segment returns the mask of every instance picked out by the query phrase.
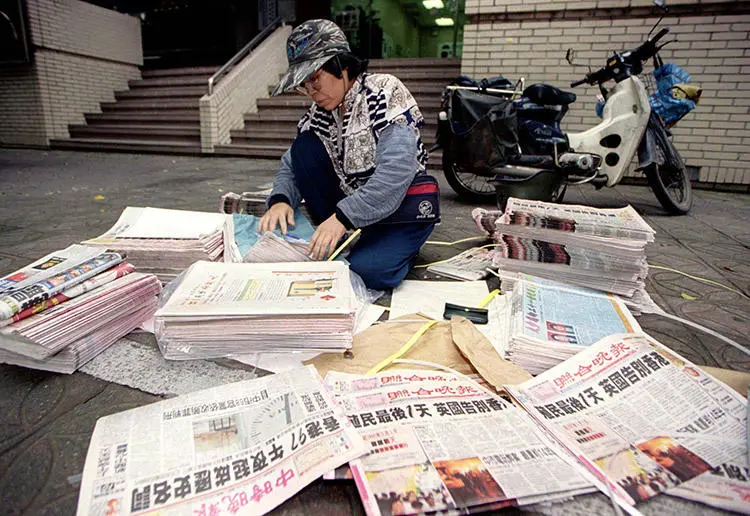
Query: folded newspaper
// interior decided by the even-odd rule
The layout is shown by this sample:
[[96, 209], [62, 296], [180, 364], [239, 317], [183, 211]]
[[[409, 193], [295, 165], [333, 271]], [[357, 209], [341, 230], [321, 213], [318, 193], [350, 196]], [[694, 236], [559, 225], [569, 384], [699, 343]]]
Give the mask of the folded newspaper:
[[294, 215], [296, 225], [288, 227], [288, 232], [284, 236], [278, 229], [273, 232], [265, 232], [262, 236], [258, 231], [259, 217], [246, 214], [234, 214], [226, 217], [224, 229], [224, 261], [237, 263], [241, 262], [254, 263], [300, 261], [308, 261], [307, 248], [315, 229], [307, 218], [301, 211], [297, 210]]
[[189, 268], [154, 316], [157, 339], [164, 356], [171, 359], [210, 358], [261, 351], [341, 351], [351, 347], [357, 304], [350, 278], [348, 265], [341, 262], [239, 263], [217, 263], [200, 261]]
[[580, 352], [607, 335], [640, 332], [640, 327], [626, 305], [617, 297], [597, 291], [570, 286], [519, 273], [514, 279], [504, 279], [501, 286], [505, 294], [499, 301], [505, 303], [499, 354], [533, 374], [539, 374]]
[[595, 475], [599, 489], [611, 495], [628, 512], [634, 515], [633, 506], [663, 492], [711, 504], [730, 489], [711, 478], [711, 470], [738, 461], [744, 464], [746, 453], [747, 399], [645, 334], [607, 336], [563, 363], [516, 387], [506, 386], [507, 390], [543, 427], [571, 452]]
[[482, 389], [479, 385], [462, 375], [421, 370], [391, 370], [371, 377], [331, 372], [324, 379], [355, 427], [369, 445], [369, 455], [349, 464], [367, 515], [399, 515], [445, 511], [473, 512], [558, 499], [593, 491], [593, 487], [582, 468], [558, 446], [543, 435], [523, 411]]
[[126, 252], [129, 260], [142, 272], [156, 274], [162, 282], [170, 281], [194, 262], [200, 260], [218, 261], [222, 256], [224, 244], [223, 231], [226, 218], [225, 214], [143, 207], [127, 207], [113, 227], [100, 236], [83, 242], [83, 244]]
[[85, 246], [74, 245], [49, 255], [1, 279], [0, 310], [5, 318], [0, 320], [0, 362], [64, 373], [71, 373], [152, 316], [156, 308], [160, 284], [155, 276], [135, 273], [132, 265], [123, 261], [123, 255]]
[[180, 514], [263, 514], [278, 506], [325, 472], [366, 453], [366, 445], [327, 391], [315, 369], [310, 366], [287, 372], [200, 391], [101, 418], [94, 429], [84, 466], [77, 515], [140, 514], [157, 512], [164, 516]]
[[469, 249], [449, 259], [440, 261], [428, 267], [428, 271], [453, 279], [469, 281], [480, 280], [486, 278], [489, 274], [487, 269], [493, 266], [492, 255], [490, 249], [480, 247]]
[[629, 297], [643, 292], [648, 269], [644, 245], [654, 240], [654, 230], [629, 206], [617, 209], [604, 209], [574, 205], [564, 205], [511, 198], [504, 212], [490, 211], [478, 208], [471, 213], [479, 229], [486, 230], [498, 244], [493, 256], [493, 264], [503, 272], [523, 272], [579, 286], [610, 292]]

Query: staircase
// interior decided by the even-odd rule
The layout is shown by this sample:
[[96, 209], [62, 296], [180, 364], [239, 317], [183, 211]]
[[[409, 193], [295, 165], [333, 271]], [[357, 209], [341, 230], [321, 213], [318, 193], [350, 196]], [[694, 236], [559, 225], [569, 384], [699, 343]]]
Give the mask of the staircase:
[[[287, 150], [296, 134], [296, 126], [299, 119], [310, 105], [310, 100], [295, 93], [288, 93], [275, 97], [258, 100], [258, 113], [244, 114], [245, 124], [244, 128], [231, 131], [231, 143], [215, 147], [215, 155], [242, 156], [257, 158], [278, 158]], [[445, 85], [460, 74], [460, 59], [390, 59], [372, 60], [368, 68], [370, 73], [389, 73], [401, 79], [415, 98], [425, 119], [421, 132], [424, 144], [427, 149], [434, 143], [441, 94]], [[433, 153], [430, 157], [429, 168], [440, 167], [440, 156]]]
[[194, 67], [143, 71], [143, 79], [129, 81], [129, 90], [115, 92], [115, 102], [104, 102], [100, 104], [102, 113], [85, 113], [86, 125], [69, 125], [70, 138], [51, 140], [51, 147], [55, 149], [181, 154], [201, 154], [199, 99], [207, 92], [207, 80], [219, 67]]

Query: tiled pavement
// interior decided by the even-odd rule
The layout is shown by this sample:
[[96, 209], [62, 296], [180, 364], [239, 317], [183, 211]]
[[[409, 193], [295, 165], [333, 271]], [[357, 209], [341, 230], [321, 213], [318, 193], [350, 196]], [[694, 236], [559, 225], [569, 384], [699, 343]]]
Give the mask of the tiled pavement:
[[[221, 158], [201, 158], [2, 149], [0, 153], [0, 275], [13, 270], [47, 253], [107, 230], [126, 205], [215, 211], [221, 191], [249, 191], [271, 180], [276, 164], [272, 161]], [[78, 373], [65, 376], [0, 365], [0, 510], [7, 514], [74, 514], [77, 499], [78, 483], [93, 424], [99, 417], [160, 399], [155, 396]], [[649, 262], [708, 278], [746, 293], [750, 292], [750, 196], [698, 191], [692, 213], [683, 217], [667, 217], [647, 187], [620, 187], [598, 191], [586, 186], [569, 191], [566, 202], [613, 208], [631, 203], [657, 231], [657, 241], [648, 248]], [[705, 325], [747, 346], [750, 327], [750, 302], [747, 297], [664, 270], [653, 270], [648, 281], [648, 290], [664, 310]], [[750, 359], [719, 340], [656, 316], [643, 316], [638, 320], [648, 333], [697, 363], [746, 371], [750, 369]], [[363, 512], [353, 485], [318, 481], [278, 509], [279, 514], [359, 514]], [[452, 241], [479, 234], [470, 220], [471, 206], [460, 203], [444, 181], [442, 195], [443, 220], [430, 239]], [[659, 497], [642, 508], [647, 513], [707, 514], [707, 507]], [[607, 504], [598, 495], [556, 510], [574, 515], [607, 510]], [[478, 242], [469, 242], [456, 247], [426, 246], [420, 255], [422, 263], [443, 259]], [[430, 277], [423, 269], [413, 272], [411, 277]]]

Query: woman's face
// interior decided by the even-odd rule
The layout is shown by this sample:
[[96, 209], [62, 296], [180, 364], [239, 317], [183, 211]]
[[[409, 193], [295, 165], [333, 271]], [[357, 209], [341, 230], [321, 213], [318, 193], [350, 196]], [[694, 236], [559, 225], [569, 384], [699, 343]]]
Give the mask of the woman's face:
[[342, 103], [349, 83], [347, 69], [342, 72], [342, 78], [338, 78], [334, 75], [323, 70], [318, 70], [306, 80], [298, 90], [301, 93], [308, 96], [323, 109], [330, 111], [334, 109]]

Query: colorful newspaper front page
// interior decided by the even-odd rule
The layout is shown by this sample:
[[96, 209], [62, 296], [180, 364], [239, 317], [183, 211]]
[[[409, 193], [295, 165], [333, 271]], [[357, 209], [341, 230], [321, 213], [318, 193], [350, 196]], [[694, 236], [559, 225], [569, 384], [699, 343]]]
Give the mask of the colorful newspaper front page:
[[564, 452], [540, 433], [534, 423], [523, 411], [484, 390], [466, 377], [443, 372], [395, 370], [369, 377], [332, 372], [326, 376], [326, 382], [346, 411], [347, 415], [369, 445], [369, 455], [349, 464], [367, 514], [396, 515], [451, 510], [483, 510], [517, 504], [534, 503], [561, 495], [568, 496], [588, 491], [592, 485], [579, 472], [579, 466], [563, 458]]
[[602, 492], [611, 490], [617, 502], [629, 511], [632, 506], [688, 481], [724, 463], [743, 458], [746, 451], [746, 400], [732, 389], [708, 375], [688, 361], [646, 335], [610, 335], [559, 365], [519, 386], [506, 386], [508, 392], [599, 478]]
[[101, 418], [96, 425], [86, 459], [78, 505], [77, 515], [141, 514], [184, 515], [263, 514], [277, 506], [324, 473], [366, 452], [366, 445], [327, 391], [315, 369], [310, 366], [288, 372], [200, 391]]
[[100, 248], [74, 244], [64, 249], [51, 253], [20, 269], [0, 279], [0, 295], [26, 287], [44, 279], [54, 276], [64, 271], [98, 256], [103, 252]]

